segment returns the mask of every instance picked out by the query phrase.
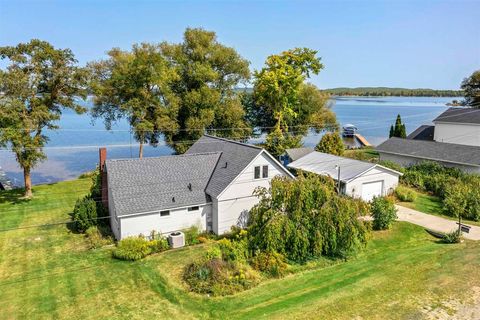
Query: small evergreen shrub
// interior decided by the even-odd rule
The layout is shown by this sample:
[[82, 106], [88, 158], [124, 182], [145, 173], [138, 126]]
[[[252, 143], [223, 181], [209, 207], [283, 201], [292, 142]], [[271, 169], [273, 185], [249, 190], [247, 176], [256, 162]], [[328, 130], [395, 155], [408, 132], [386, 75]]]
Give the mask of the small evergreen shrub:
[[461, 239], [461, 232], [458, 231], [460, 230], [455, 230], [449, 233], [446, 233], [442, 240], [442, 242], [449, 244], [458, 243], [460, 243]]
[[113, 256], [118, 259], [123, 260], [135, 261], [143, 258], [152, 253], [152, 246], [150, 242], [142, 237], [128, 237], [121, 240], [117, 243], [117, 246], [113, 252]]
[[272, 277], [282, 277], [285, 273], [288, 266], [283, 255], [276, 252], [260, 252], [253, 258], [251, 262], [251, 266], [256, 270], [263, 272]]
[[97, 203], [93, 199], [87, 198], [79, 199], [76, 201], [72, 216], [73, 224], [74, 222], [74, 227], [77, 231], [81, 232], [85, 232], [89, 228], [97, 225]]
[[398, 199], [403, 202], [412, 202], [416, 200], [417, 196], [417, 194], [412, 190], [406, 187], [400, 186], [398, 186], [395, 190], [395, 194]]
[[372, 222], [373, 229], [378, 230], [382, 230], [389, 229], [394, 221], [397, 217], [396, 212], [397, 211], [394, 205], [394, 202], [384, 197], [374, 197], [371, 204], [371, 214], [373, 218], [373, 224]]

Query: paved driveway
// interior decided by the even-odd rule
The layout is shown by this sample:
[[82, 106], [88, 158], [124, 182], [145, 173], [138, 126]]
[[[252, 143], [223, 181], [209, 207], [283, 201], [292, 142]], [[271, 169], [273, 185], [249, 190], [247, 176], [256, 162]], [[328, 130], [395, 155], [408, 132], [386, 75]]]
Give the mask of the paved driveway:
[[[408, 208], [402, 206], [396, 205], [398, 212], [397, 211], [398, 220], [412, 223], [435, 231], [446, 232], [450, 232], [459, 228], [456, 221], [450, 220], [436, 216], [424, 213]], [[471, 226], [470, 233], [463, 233], [463, 237], [472, 240], [480, 240], [480, 227], [476, 226]]]

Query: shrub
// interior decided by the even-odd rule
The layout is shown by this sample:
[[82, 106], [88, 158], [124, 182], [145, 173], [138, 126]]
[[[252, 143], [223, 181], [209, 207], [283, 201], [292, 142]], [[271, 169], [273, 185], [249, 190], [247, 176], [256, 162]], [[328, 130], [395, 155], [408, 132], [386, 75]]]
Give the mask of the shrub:
[[397, 211], [392, 201], [384, 197], [374, 197], [371, 204], [371, 214], [373, 218], [373, 228], [376, 230], [382, 230], [389, 229], [394, 220], [397, 218], [396, 211]]
[[194, 245], [200, 243], [198, 239], [198, 237], [200, 233], [200, 229], [198, 226], [194, 225], [187, 229], [183, 230], [185, 237], [185, 243], [187, 246], [192, 245]]
[[461, 232], [458, 231], [460, 230], [455, 230], [449, 233], [446, 233], [444, 237], [442, 238], [442, 242], [450, 244], [456, 243], [460, 243], [461, 239]]
[[315, 148], [315, 150], [320, 152], [327, 153], [340, 156], [343, 155], [345, 148], [343, 141], [338, 131], [333, 132], [324, 134], [321, 139], [318, 143]]
[[396, 171], [401, 172], [405, 172], [405, 168], [404, 168], [400, 165], [392, 161], [386, 160], [382, 160], [378, 162], [378, 164]]
[[96, 249], [104, 246], [107, 245], [113, 244], [113, 240], [112, 237], [108, 236], [104, 236], [97, 226], [93, 226], [88, 228], [85, 232], [86, 237], [89, 243], [89, 247], [92, 249]]
[[270, 189], [258, 189], [256, 193], [260, 196], [260, 202], [250, 210], [248, 235], [249, 241], [249, 251], [253, 253], [262, 252], [277, 252], [283, 255], [289, 260], [301, 262], [313, 257], [317, 257], [322, 255], [334, 257], [346, 257], [356, 252], [364, 247], [368, 239], [369, 227], [359, 217], [367, 214], [366, 205], [361, 201], [337, 195], [331, 184], [326, 184], [319, 176], [300, 176], [295, 180], [284, 178], [272, 178]]
[[406, 187], [400, 186], [398, 186], [395, 190], [395, 194], [397, 198], [401, 201], [406, 202], [412, 202], [416, 200], [417, 194], [412, 190]]
[[205, 259], [208, 260], [217, 259], [221, 259], [222, 257], [222, 252], [219, 246], [217, 245], [215, 245], [208, 249], [205, 255]]
[[218, 241], [217, 244], [220, 250], [222, 255], [222, 259], [226, 261], [231, 261], [246, 262], [248, 258], [248, 244], [246, 238], [236, 240], [232, 240], [225, 238]]
[[74, 222], [74, 227], [77, 231], [81, 232], [85, 232], [89, 228], [97, 225], [97, 206], [96, 202], [92, 199], [88, 198], [80, 199], [76, 201], [72, 216], [73, 224]]
[[254, 269], [261, 271], [272, 277], [280, 277], [284, 275], [287, 268], [287, 264], [283, 255], [276, 252], [260, 252], [252, 259], [251, 264]]
[[149, 243], [151, 249], [151, 253], [156, 253], [165, 251], [169, 249], [170, 247], [168, 240], [164, 237], [156, 239], [153, 240], [150, 240]]
[[202, 260], [194, 262], [186, 266], [183, 276], [184, 281], [189, 285], [191, 291], [206, 294], [211, 294], [215, 296], [220, 296], [232, 294], [252, 287], [257, 284], [259, 280], [259, 276], [252, 268], [247, 265], [239, 263], [229, 262], [216, 258], [208, 260]]
[[125, 260], [135, 261], [143, 258], [152, 253], [152, 246], [150, 242], [142, 237], [128, 237], [121, 240], [117, 243], [117, 246], [113, 252], [113, 256], [118, 259]]

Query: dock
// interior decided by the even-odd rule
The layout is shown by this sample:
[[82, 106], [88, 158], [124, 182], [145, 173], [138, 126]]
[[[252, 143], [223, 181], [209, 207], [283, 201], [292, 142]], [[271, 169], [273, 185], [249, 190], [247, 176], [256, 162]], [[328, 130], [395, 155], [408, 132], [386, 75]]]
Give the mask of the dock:
[[357, 133], [354, 134], [356, 135], [354, 135], [362, 145], [362, 146], [367, 147], [371, 146], [371, 145], [361, 134]]

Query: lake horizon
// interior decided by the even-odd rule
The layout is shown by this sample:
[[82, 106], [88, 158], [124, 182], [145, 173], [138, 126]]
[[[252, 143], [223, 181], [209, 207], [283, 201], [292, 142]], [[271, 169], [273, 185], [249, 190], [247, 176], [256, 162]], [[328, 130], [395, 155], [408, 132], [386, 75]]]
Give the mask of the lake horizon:
[[[89, 114], [78, 115], [72, 111], [66, 110], [59, 122], [60, 130], [46, 133], [50, 140], [45, 148], [47, 159], [32, 170], [32, 184], [38, 184], [49, 183], [76, 178], [82, 173], [93, 170], [98, 162], [98, 148], [107, 146], [107, 159], [134, 158], [138, 157], [138, 143], [131, 137], [129, 125], [124, 119], [120, 121], [109, 131], [104, 128], [103, 120], [99, 119], [93, 122]], [[395, 121], [397, 114], [401, 114], [407, 130], [407, 134], [423, 124], [432, 124], [433, 119], [448, 108], [447, 103], [460, 97], [374, 97], [344, 96], [336, 98], [332, 109], [336, 114], [340, 126], [351, 122], [358, 128], [358, 132], [362, 135], [373, 145], [377, 145], [387, 139], [390, 126]], [[14, 155], [11, 151], [0, 150], [0, 167], [15, 186], [23, 185], [23, 172], [16, 163]], [[161, 141], [157, 147], [145, 146], [144, 151], [144, 157], [169, 155], [175, 152]], [[319, 140], [323, 133], [317, 134], [311, 131], [303, 140], [305, 146], [314, 146]], [[263, 137], [249, 139], [250, 144], [262, 142]], [[86, 102], [86, 106], [91, 105], [91, 100]]]

